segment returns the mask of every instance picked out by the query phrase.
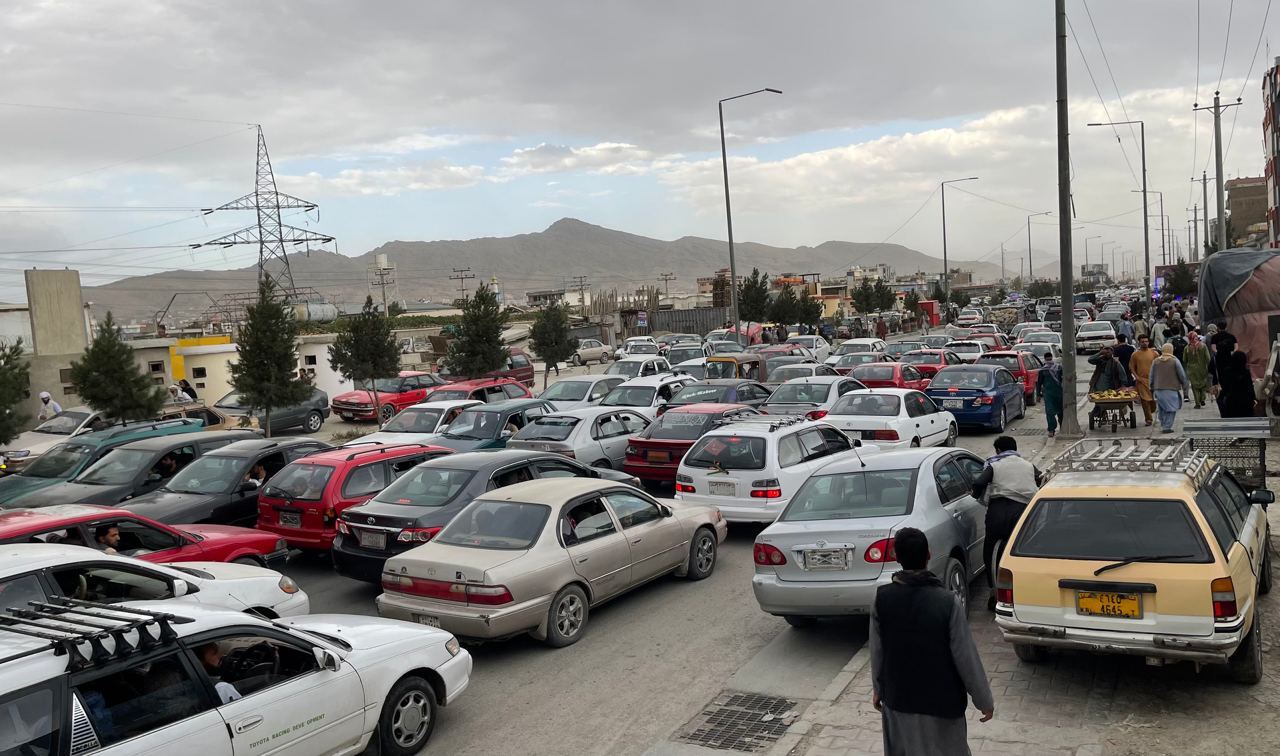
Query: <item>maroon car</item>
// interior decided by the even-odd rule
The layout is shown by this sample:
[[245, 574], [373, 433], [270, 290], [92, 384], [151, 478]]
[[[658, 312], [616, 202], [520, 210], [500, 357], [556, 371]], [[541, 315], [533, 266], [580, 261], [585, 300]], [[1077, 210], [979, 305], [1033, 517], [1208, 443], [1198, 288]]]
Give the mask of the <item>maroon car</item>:
[[953, 351], [944, 349], [922, 349], [909, 352], [901, 356], [898, 361], [905, 364], [909, 364], [916, 368], [923, 375], [930, 378], [939, 370], [948, 366], [965, 364], [958, 354]]
[[674, 482], [678, 466], [685, 452], [706, 432], [714, 427], [722, 419], [762, 413], [742, 404], [700, 403], [675, 407], [666, 412], [643, 431], [630, 439], [625, 451], [623, 471], [643, 480], [666, 482]]

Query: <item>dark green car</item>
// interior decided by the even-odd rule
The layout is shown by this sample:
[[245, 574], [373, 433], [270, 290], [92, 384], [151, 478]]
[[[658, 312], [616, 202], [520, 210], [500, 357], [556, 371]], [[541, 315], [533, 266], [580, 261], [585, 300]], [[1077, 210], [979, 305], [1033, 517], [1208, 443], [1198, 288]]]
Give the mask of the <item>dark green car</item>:
[[518, 430], [538, 416], [555, 413], [554, 406], [550, 402], [540, 399], [514, 399], [473, 406], [462, 411], [443, 432], [427, 438], [424, 442], [436, 446], [451, 448], [459, 452], [504, 448], [508, 439]]

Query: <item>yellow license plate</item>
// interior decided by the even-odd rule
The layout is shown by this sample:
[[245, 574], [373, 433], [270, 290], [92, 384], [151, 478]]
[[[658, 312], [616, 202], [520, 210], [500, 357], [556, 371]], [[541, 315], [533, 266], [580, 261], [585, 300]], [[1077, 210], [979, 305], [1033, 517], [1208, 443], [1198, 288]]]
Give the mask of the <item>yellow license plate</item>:
[[1134, 593], [1125, 593], [1078, 591], [1076, 597], [1077, 612], [1081, 615], [1133, 619], [1142, 619], [1142, 606], [1140, 594]]

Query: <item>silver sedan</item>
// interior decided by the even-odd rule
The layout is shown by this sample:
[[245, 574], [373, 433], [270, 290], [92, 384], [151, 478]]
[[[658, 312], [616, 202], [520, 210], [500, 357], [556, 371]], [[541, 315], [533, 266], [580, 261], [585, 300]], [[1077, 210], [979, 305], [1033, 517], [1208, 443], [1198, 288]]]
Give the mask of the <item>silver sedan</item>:
[[915, 527], [926, 533], [933, 554], [929, 566], [945, 586], [967, 603], [970, 583], [982, 570], [985, 506], [971, 495], [972, 480], [983, 468], [983, 460], [961, 449], [907, 449], [838, 460], [818, 469], [797, 492], [777, 520], [758, 535], [754, 546], [755, 574], [752, 581], [754, 594], [763, 611], [784, 617], [792, 626], [806, 626], [825, 616], [869, 614], [878, 587], [889, 583], [898, 566], [891, 544], [895, 532], [904, 527]]
[[507, 442], [506, 448], [556, 452], [576, 459], [584, 464], [596, 467], [621, 469], [625, 459], [625, 450], [630, 437], [646, 429], [651, 421], [636, 411], [624, 408], [595, 406], [565, 411], [539, 417], [516, 432]]

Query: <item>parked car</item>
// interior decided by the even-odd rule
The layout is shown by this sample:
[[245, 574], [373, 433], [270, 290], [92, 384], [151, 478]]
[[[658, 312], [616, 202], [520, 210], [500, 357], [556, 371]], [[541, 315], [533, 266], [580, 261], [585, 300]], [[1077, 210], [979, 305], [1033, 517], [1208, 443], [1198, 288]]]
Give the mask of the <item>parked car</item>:
[[465, 409], [440, 433], [423, 441], [434, 446], [447, 448], [456, 451], [475, 451], [485, 449], [503, 448], [514, 433], [536, 418], [555, 412], [554, 407], [547, 401], [540, 399], [518, 399], [479, 405]]
[[555, 648], [577, 643], [587, 628], [592, 606], [668, 573], [700, 581], [715, 570], [718, 546], [728, 529], [716, 507], [677, 501], [659, 502], [633, 487], [595, 480], [532, 481], [486, 493], [466, 507], [432, 541], [389, 560], [377, 606], [381, 616], [425, 621], [465, 637], [496, 639], [527, 633]]
[[838, 375], [847, 375], [858, 366], [868, 364], [892, 362], [891, 358], [880, 352], [857, 352], [859, 353], [848, 354], [838, 357], [834, 363], [827, 363]]
[[1116, 342], [1116, 333], [1111, 323], [1105, 321], [1087, 322], [1079, 327], [1076, 333], [1076, 353], [1081, 355], [1099, 351], [1106, 346], [1113, 346]]
[[1033, 331], [1023, 334], [1021, 343], [1034, 345], [1040, 348], [1046, 347], [1050, 345], [1061, 348], [1061, 333], [1045, 331]]
[[703, 341], [702, 337], [696, 334], [686, 333], [668, 333], [656, 337], [655, 340], [658, 344], [660, 353], [668, 356], [669, 350], [678, 344], [695, 345], [701, 345]]
[[988, 345], [980, 341], [974, 340], [950, 341], [944, 348], [953, 352], [959, 356], [961, 360], [967, 363], [971, 363], [976, 362], [981, 355], [991, 350]]
[[952, 365], [965, 364], [958, 354], [946, 349], [920, 349], [905, 354], [899, 357], [898, 362], [911, 365], [925, 377], [930, 378], [940, 369]]
[[1011, 339], [1016, 342], [1020, 340], [1021, 336], [1025, 333], [1038, 330], [1050, 330], [1046, 323], [1038, 321], [1026, 321], [1015, 325], [1011, 328], [1009, 334]]
[[822, 419], [837, 399], [848, 393], [867, 388], [862, 382], [852, 377], [836, 375], [793, 379], [778, 386], [768, 401], [758, 408], [770, 415], [802, 415], [811, 420]]
[[1022, 384], [1006, 369], [997, 365], [969, 365], [948, 367], [938, 371], [925, 394], [954, 415], [960, 426], [982, 426], [1001, 433], [1007, 426], [1009, 420], [1025, 417], [1026, 405]]
[[682, 389], [694, 381], [691, 377], [669, 373], [664, 373], [657, 375], [632, 379], [615, 387], [601, 400], [598, 406], [613, 408], [629, 408], [650, 419], [657, 416], [660, 407], [668, 403]]
[[980, 323], [984, 316], [980, 310], [970, 308], [966, 308], [961, 310], [954, 323], [959, 326], [967, 326]]
[[1000, 366], [1010, 371], [1017, 380], [1023, 385], [1024, 395], [1028, 406], [1036, 404], [1040, 396], [1037, 386], [1039, 371], [1043, 366], [1043, 362], [1033, 353], [1009, 350], [1005, 351], [989, 352], [981, 356], [976, 364], [991, 364]]
[[904, 354], [913, 351], [926, 348], [923, 341], [900, 341], [890, 342], [886, 347], [885, 354], [895, 361]]
[[112, 506], [160, 488], [182, 469], [204, 454], [235, 441], [258, 438], [257, 432], [246, 430], [174, 434], [144, 439], [114, 448], [74, 478], [29, 494], [19, 501], [20, 506], [28, 508], [71, 503], [94, 504]]
[[704, 358], [712, 354], [711, 348], [703, 343], [684, 342], [673, 344], [667, 351], [665, 356], [672, 365], [678, 365], [687, 361]]
[[1002, 334], [987, 334], [980, 333], [969, 336], [968, 340], [980, 342], [986, 347], [988, 351], [997, 351], [1007, 349], [1010, 344], [1009, 340]]
[[615, 359], [622, 359], [629, 356], [636, 355], [648, 356], [659, 354], [659, 349], [656, 340], [649, 336], [636, 336], [625, 339], [614, 353]]
[[695, 380], [701, 380], [706, 377], [707, 365], [707, 358], [696, 358], [683, 361], [676, 364], [672, 367], [672, 372], [679, 375], [687, 376]]
[[5, 475], [18, 473], [56, 445], [81, 434], [108, 429], [112, 424], [102, 414], [84, 405], [70, 408], [37, 426], [32, 430], [21, 433], [0, 450], [0, 469]]
[[[534, 372], [532, 358], [520, 348], [507, 346], [507, 355], [501, 368], [484, 374], [479, 378], [502, 379], [514, 380], [530, 388], [534, 385]], [[437, 363], [440, 380], [447, 382], [453, 382], [459, 377], [450, 374], [446, 363], [442, 357]]]
[[[345, 421], [362, 420], [390, 420], [398, 411], [424, 400], [428, 392], [438, 386], [444, 385], [446, 381], [436, 374], [419, 371], [401, 371], [397, 378], [387, 378], [359, 383], [354, 390], [341, 393], [332, 399], [332, 412]], [[374, 388], [377, 394], [375, 406]]]
[[684, 454], [702, 434], [724, 421], [735, 418], [760, 414], [757, 410], [742, 404], [722, 403], [695, 403], [670, 408], [645, 430], [630, 438], [625, 448], [625, 461], [621, 469], [643, 481], [670, 482], [674, 481], [679, 463]]
[[799, 336], [791, 336], [787, 339], [787, 343], [801, 346], [808, 350], [811, 356], [816, 360], [820, 362], [825, 361], [831, 354], [831, 345], [825, 338], [819, 335], [803, 335]]
[[335, 537], [337, 517], [350, 506], [366, 501], [398, 477], [424, 461], [451, 453], [449, 448], [419, 444], [330, 449], [295, 460], [270, 479], [259, 494], [257, 528], [280, 536], [292, 547], [317, 551], [328, 551]]
[[557, 411], [563, 411], [594, 406], [615, 387], [626, 380], [625, 376], [600, 374], [562, 377], [540, 394], [538, 398], [551, 402]]
[[631, 410], [612, 407], [589, 407], [535, 417], [507, 441], [507, 448], [555, 452], [581, 461], [594, 467], [621, 469], [628, 438], [648, 427], [651, 419]]
[[866, 388], [904, 388], [921, 391], [928, 387], [930, 380], [911, 364], [895, 362], [891, 363], [875, 363], [855, 367], [850, 373], [850, 377], [860, 381]]
[[652, 376], [672, 371], [670, 364], [664, 357], [655, 357], [635, 356], [618, 359], [606, 369], [605, 373], [609, 375], [618, 375], [628, 379]]
[[882, 353], [886, 350], [887, 342], [878, 338], [856, 338], [846, 340], [837, 345], [832, 353], [824, 362], [830, 364], [834, 362], [836, 358], [849, 354], [868, 352], [875, 352]]
[[[302, 403], [293, 406], [272, 408], [270, 433], [275, 434], [296, 428], [305, 433], [312, 434], [319, 432], [325, 419], [329, 417], [331, 410], [327, 393], [318, 389], [313, 389], [310, 397]], [[266, 415], [260, 410], [251, 410], [244, 402], [240, 394], [233, 391], [220, 398], [213, 406], [232, 418], [251, 417], [256, 421], [255, 427], [265, 428]]]
[[772, 392], [767, 386], [753, 381], [731, 378], [721, 378], [701, 381], [684, 386], [663, 406], [659, 408], [658, 416], [677, 407], [708, 403], [731, 404], [758, 407], [768, 400]]
[[836, 401], [825, 418], [829, 422], [850, 437], [873, 443], [883, 449], [940, 445], [953, 446], [958, 434], [958, 425], [952, 413], [942, 409], [931, 399], [918, 390], [895, 388], [879, 388], [849, 394]]
[[429, 541], [460, 511], [475, 498], [488, 491], [527, 480], [575, 477], [629, 484], [638, 482], [632, 475], [608, 469], [594, 468], [554, 452], [505, 449], [434, 457], [405, 472], [392, 483], [365, 502], [346, 508], [339, 516], [332, 554], [336, 571], [346, 576], [375, 583], [380, 580], [386, 559]]
[[523, 383], [509, 378], [483, 378], [446, 384], [429, 392], [424, 401], [428, 403], [467, 400], [483, 402], [497, 402], [512, 399], [529, 398], [534, 396]]
[[893, 546], [894, 535], [904, 527], [918, 528], [928, 536], [931, 558], [928, 567], [967, 608], [970, 582], [983, 570], [982, 552], [985, 534], [985, 507], [972, 496], [970, 480], [983, 466], [982, 460], [963, 450], [909, 449], [829, 462], [808, 479], [776, 520], [758, 535], [753, 548], [756, 571], [751, 586], [762, 611], [781, 616], [794, 627], [807, 627], [824, 616], [869, 615], [879, 587], [889, 584], [899, 568]]
[[841, 374], [834, 367], [823, 363], [809, 361], [790, 364], [781, 365], [769, 372], [769, 383], [774, 387], [788, 380], [795, 378], [818, 376], [833, 376]]
[[[474, 399], [433, 401], [429, 401], [409, 407], [401, 411], [378, 431], [355, 438], [342, 446], [348, 447], [375, 444], [425, 443], [442, 431], [465, 409], [483, 404], [483, 402]], [[507, 385], [517, 386], [521, 384], [512, 383]]]
[[199, 420], [202, 424], [200, 428], [204, 431], [217, 431], [243, 429], [259, 430], [256, 417], [233, 415], [218, 407], [206, 404], [203, 400], [172, 404], [166, 403], [152, 419], [157, 421], [168, 420]]
[[946, 334], [928, 334], [918, 337], [918, 340], [925, 345], [923, 349], [943, 349], [953, 338]]
[[611, 347], [597, 339], [579, 339], [578, 347], [570, 359], [572, 365], [581, 365], [596, 362], [606, 364], [611, 356], [613, 351]]

